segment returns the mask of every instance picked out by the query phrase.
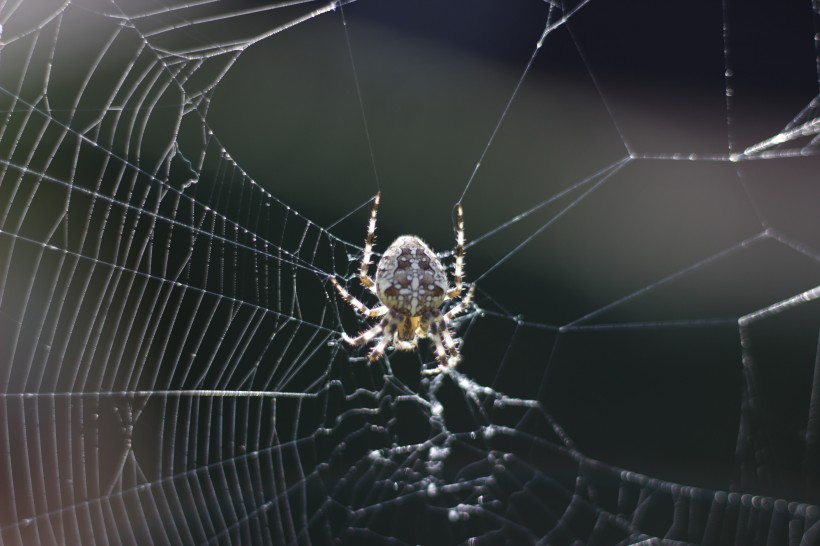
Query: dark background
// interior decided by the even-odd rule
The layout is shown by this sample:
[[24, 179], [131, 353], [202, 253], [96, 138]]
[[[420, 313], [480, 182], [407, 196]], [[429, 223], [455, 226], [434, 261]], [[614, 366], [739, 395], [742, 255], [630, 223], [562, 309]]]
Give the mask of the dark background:
[[[818, 93], [813, 21], [810, 2], [636, 2], [590, 2], [544, 40], [464, 198], [468, 244], [467, 280], [479, 279], [479, 305], [509, 318], [478, 320], [465, 340], [463, 372], [508, 394], [541, 400], [587, 455], [668, 480], [728, 490], [741, 483], [736, 451], [744, 386], [737, 318], [816, 286], [820, 277], [816, 255], [820, 237], [817, 146], [808, 145], [806, 156], [730, 162], [725, 158], [781, 131]], [[402, 232], [418, 234], [439, 250], [453, 245], [452, 213], [546, 25], [547, 3], [362, 1], [345, 6], [346, 30], [338, 12], [308, 22], [247, 49], [215, 94], [211, 120], [216, 133], [240, 165], [270, 192], [346, 241], [359, 242], [364, 237], [368, 198], [382, 190], [377, 251]], [[755, 325], [752, 354], [762, 393], [759, 417], [772, 444], [776, 478], [763, 483], [747, 479], [739, 489], [817, 502], [817, 489], [806, 489], [802, 451], [820, 319], [816, 302]], [[561, 196], [562, 191], [632, 153], [635, 158], [579, 202], [571, 205], [590, 185]], [[812, 259], [770, 238], [754, 239], [770, 226], [815, 250]], [[553, 330], [593, 313], [577, 325], [591, 327], [559, 334]], [[362, 102], [373, 151], [370, 156], [358, 100]], [[545, 205], [510, 226], [505, 223], [538, 204]], [[632, 294], [638, 295], [601, 313], [600, 309]], [[539, 327], [516, 326], [513, 316]], [[498, 265], [498, 261], [523, 242], [524, 246]]]
[[[416, 544], [526, 528], [539, 537], [576, 522], [567, 543], [607, 520], [625, 541], [624, 525], [607, 516], [622, 513], [638, 531], [664, 537], [680, 502], [725, 515], [726, 542], [743, 543], [731, 519], [751, 502], [712, 494], [716, 490], [820, 503], [819, 302], [810, 290], [820, 285], [819, 150], [811, 134], [744, 156], [749, 147], [818, 117], [817, 8], [810, 1], [565, 1], [560, 9], [538, 0], [362, 0], [289, 26], [323, 4], [201, 3], [84, 1], [26, 2], [4, 23], [0, 78], [4, 117], [0, 134], [0, 289], [0, 453], [0, 484], [11, 484], [0, 504], [0, 537], [10, 543], [105, 537], [112, 542], [161, 542], [177, 529], [182, 541], [297, 542], [304, 532], [320, 538], [337, 524], [352, 542], [363, 528]], [[365, 327], [326, 281], [331, 273], [371, 304], [355, 280], [371, 197], [382, 191], [376, 252], [401, 233], [415, 233], [441, 252], [454, 247], [454, 205], [463, 202], [467, 235], [466, 279], [476, 284], [478, 310], [459, 325], [463, 375], [429, 380], [419, 372], [433, 360], [429, 344], [371, 365], [338, 339]], [[424, 514], [448, 525], [450, 507], [463, 505], [476, 520], [450, 525], [442, 536], [405, 514]], [[773, 512], [800, 525], [814, 517], [815, 508], [782, 503]], [[657, 512], [641, 519], [642, 502], [617, 499], [659, 497]], [[545, 27], [570, 12], [569, 24], [557, 24], [536, 49]], [[455, 486], [439, 497], [426, 494], [427, 484]], [[556, 520], [545, 521], [541, 503], [556, 502]], [[431, 449], [453, 449], [435, 469]], [[492, 389], [467, 391], [459, 376]], [[289, 531], [279, 517], [307, 524]], [[539, 402], [518, 407], [503, 396]], [[586, 512], [566, 508], [582, 496]], [[772, 307], [804, 293], [804, 302]], [[577, 450], [555, 432], [558, 423]], [[747, 324], [740, 318], [770, 309]], [[483, 437], [496, 424], [509, 429]], [[703, 535], [696, 521], [689, 540]]]

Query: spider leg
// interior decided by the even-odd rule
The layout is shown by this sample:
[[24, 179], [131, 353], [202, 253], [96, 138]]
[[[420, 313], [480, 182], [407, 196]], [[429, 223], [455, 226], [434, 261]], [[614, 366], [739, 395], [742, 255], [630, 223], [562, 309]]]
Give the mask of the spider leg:
[[461, 203], [457, 203], [457, 229], [456, 238], [457, 242], [455, 251], [456, 257], [454, 273], [455, 281], [455, 285], [447, 294], [447, 299], [451, 299], [457, 297], [462, 292], [463, 284], [464, 254], [464, 246], [465, 240], [463, 211]]
[[384, 355], [384, 352], [398, 327], [398, 324], [396, 320], [390, 316], [386, 317], [380, 325], [384, 333], [382, 337], [377, 344], [373, 347], [368, 355], [369, 361], [374, 362]]
[[436, 350], [439, 365], [436, 369], [422, 371], [426, 375], [434, 375], [440, 373], [448, 368], [454, 368], [457, 364], [459, 360], [459, 353], [456, 344], [449, 331], [447, 324], [447, 319], [438, 311], [431, 313], [429, 329], [429, 337], [433, 340]]
[[445, 319], [450, 320], [462, 313], [471, 305], [475, 287], [475, 285], [471, 285], [466, 295], [461, 302], [452, 308], [444, 315]]
[[359, 300], [350, 294], [345, 288], [341, 286], [335, 278], [329, 277], [330, 282], [333, 284], [340, 294], [343, 299], [363, 315], [367, 317], [377, 317], [382, 316], [390, 310], [386, 306], [382, 305], [373, 308], [369, 308]]
[[371, 328], [362, 332], [355, 337], [351, 337], [343, 332], [342, 337], [345, 342], [352, 346], [356, 346], [364, 344], [370, 341], [380, 334], [384, 331], [386, 319]]
[[380, 192], [378, 192], [375, 197], [370, 217], [364, 251], [360, 268], [360, 279], [363, 286], [375, 293], [375, 283], [368, 273], [370, 262], [371, 264], [372, 251], [375, 239], [376, 221], [380, 198]]

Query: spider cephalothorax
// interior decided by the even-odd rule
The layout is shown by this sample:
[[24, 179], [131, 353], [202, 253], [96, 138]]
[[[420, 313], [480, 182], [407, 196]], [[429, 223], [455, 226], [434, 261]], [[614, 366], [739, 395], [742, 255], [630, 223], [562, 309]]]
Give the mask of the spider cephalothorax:
[[371, 279], [368, 273], [373, 246], [380, 195], [376, 195], [373, 206], [360, 271], [361, 284], [379, 298], [381, 305], [371, 309], [349, 294], [334, 278], [330, 279], [345, 301], [367, 317], [384, 317], [379, 323], [353, 338], [343, 334], [343, 340], [352, 345], [361, 345], [381, 336], [369, 355], [370, 360], [378, 360], [389, 345], [401, 350], [412, 350], [420, 337], [430, 337], [435, 346], [439, 367], [424, 373], [438, 373], [447, 366], [452, 367], [458, 363], [459, 352], [448, 325], [452, 318], [464, 311], [470, 303], [473, 291], [472, 286], [464, 299], [444, 314], [440, 309], [445, 301], [456, 298], [461, 294], [463, 286], [464, 227], [462, 206], [457, 205], [458, 223], [455, 268], [455, 286], [450, 288], [445, 267], [435, 253], [420, 238], [409, 235], [401, 236], [388, 247], [378, 264], [375, 279]]

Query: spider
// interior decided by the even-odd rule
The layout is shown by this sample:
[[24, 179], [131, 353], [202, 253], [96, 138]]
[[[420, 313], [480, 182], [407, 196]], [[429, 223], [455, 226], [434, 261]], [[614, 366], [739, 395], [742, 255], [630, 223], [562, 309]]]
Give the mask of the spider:
[[462, 206], [457, 204], [457, 230], [454, 273], [455, 285], [450, 288], [445, 267], [435, 253], [418, 237], [411, 235], [400, 236], [386, 250], [377, 266], [375, 280], [368, 274], [375, 239], [376, 221], [381, 193], [377, 193], [372, 208], [359, 277], [363, 286], [378, 297], [380, 305], [370, 308], [354, 297], [331, 276], [330, 280], [345, 301], [366, 317], [384, 317], [379, 323], [352, 338], [343, 332], [343, 340], [352, 346], [363, 345], [381, 336], [368, 355], [371, 362], [382, 357], [387, 347], [391, 345], [398, 350], [413, 350], [419, 338], [430, 337], [435, 346], [439, 367], [422, 372], [431, 376], [454, 366], [459, 362], [458, 346], [449, 329], [449, 322], [471, 304], [474, 286], [470, 287], [462, 301], [445, 313], [440, 310], [444, 302], [460, 297], [463, 288], [464, 244], [464, 223]]

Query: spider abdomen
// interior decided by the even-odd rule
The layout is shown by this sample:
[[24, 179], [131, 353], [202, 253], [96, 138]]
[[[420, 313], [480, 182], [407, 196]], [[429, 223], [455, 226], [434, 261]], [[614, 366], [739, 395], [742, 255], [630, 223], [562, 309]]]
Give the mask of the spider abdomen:
[[445, 300], [448, 284], [445, 268], [432, 250], [420, 238], [413, 236], [402, 236], [395, 240], [385, 252], [378, 264], [375, 280], [377, 294], [382, 303], [392, 310], [406, 316], [416, 317], [435, 309], [439, 309]]

